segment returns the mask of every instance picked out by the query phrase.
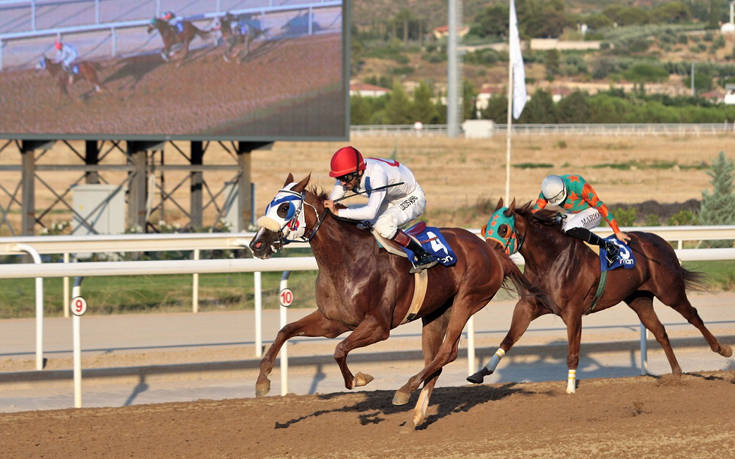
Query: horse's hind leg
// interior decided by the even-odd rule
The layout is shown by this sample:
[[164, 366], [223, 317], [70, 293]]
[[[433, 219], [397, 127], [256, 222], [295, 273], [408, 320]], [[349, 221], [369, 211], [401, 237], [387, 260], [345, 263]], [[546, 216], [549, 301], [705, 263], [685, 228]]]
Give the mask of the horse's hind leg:
[[379, 319], [374, 316], [366, 316], [360, 324], [355, 328], [351, 334], [337, 345], [334, 352], [334, 358], [338, 364], [342, 373], [345, 383], [345, 388], [350, 389], [368, 384], [374, 377], [361, 373], [353, 376], [346, 363], [346, 359], [349, 352], [354, 349], [362, 347], [387, 339], [390, 334], [390, 324], [389, 319], [384, 321]]
[[719, 342], [706, 327], [699, 315], [697, 310], [690, 304], [683, 287], [676, 289], [670, 289], [664, 294], [655, 296], [664, 304], [671, 307], [682, 315], [687, 321], [698, 329], [710, 346], [711, 350], [725, 357], [732, 357], [732, 348], [726, 344], [720, 344]]
[[681, 369], [675, 356], [665, 328], [656, 315], [653, 306], [653, 296], [650, 292], [638, 291], [625, 300], [629, 307], [634, 310], [645, 327], [652, 332], [656, 339], [663, 349], [670, 365], [673, 375], [677, 376], [681, 376]]
[[527, 300], [520, 300], [515, 307], [509, 331], [501, 342], [500, 346], [487, 364], [475, 373], [467, 377], [467, 381], [476, 384], [481, 384], [486, 376], [492, 374], [503, 357], [520, 338], [526, 331], [531, 321], [545, 313], [545, 312]]
[[256, 396], [262, 396], [267, 394], [270, 389], [270, 383], [268, 376], [271, 372], [273, 367], [273, 363], [278, 353], [285, 342], [293, 336], [322, 336], [330, 338], [334, 338], [347, 329], [340, 323], [329, 320], [325, 317], [317, 310], [297, 321], [283, 327], [278, 333], [273, 343], [267, 351], [261, 361], [259, 373], [256, 384]]

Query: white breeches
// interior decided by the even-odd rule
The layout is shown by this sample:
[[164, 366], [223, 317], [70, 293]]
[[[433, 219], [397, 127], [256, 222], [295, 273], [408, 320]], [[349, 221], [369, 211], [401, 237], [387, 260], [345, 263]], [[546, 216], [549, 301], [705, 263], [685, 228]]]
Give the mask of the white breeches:
[[394, 237], [399, 227], [422, 215], [425, 210], [426, 204], [426, 199], [422, 188], [417, 184], [415, 190], [407, 196], [398, 200], [388, 202], [383, 204], [379, 210], [378, 215], [372, 224], [374, 229], [384, 238], [389, 239]]
[[591, 207], [577, 213], [565, 213], [566, 217], [561, 229], [565, 232], [573, 228], [583, 227], [589, 230], [598, 226], [602, 220], [602, 216], [596, 208]]

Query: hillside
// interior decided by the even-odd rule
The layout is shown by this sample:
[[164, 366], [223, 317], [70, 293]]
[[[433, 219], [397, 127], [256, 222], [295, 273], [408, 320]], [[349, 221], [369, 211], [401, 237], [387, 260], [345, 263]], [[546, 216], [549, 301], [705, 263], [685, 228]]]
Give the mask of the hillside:
[[[691, 91], [689, 79], [691, 64], [695, 63], [695, 84], [698, 95], [716, 90], [711, 96], [715, 100], [724, 96], [724, 87], [735, 74], [735, 34], [721, 34], [701, 10], [699, 3], [662, 1], [606, 2], [595, 0], [557, 0], [552, 3], [561, 5], [560, 25], [547, 36], [569, 41], [593, 40], [601, 49], [584, 51], [562, 51], [531, 49], [528, 40], [541, 36], [534, 31], [540, 15], [526, 10], [532, 7], [549, 5], [531, 0], [517, 0], [524, 56], [528, 89], [531, 94], [538, 88], [560, 88], [564, 91], [579, 89], [593, 92], [615, 86], [629, 91], [643, 83], [648, 92], [687, 96]], [[352, 58], [352, 80], [390, 87], [393, 80], [399, 79], [410, 91], [415, 83], [423, 81], [434, 87], [436, 93], [443, 92], [446, 85], [446, 60], [445, 39], [436, 39], [430, 32], [436, 27], [446, 25], [447, 9], [446, 2], [433, 0], [422, 2], [407, 0], [392, 2], [382, 0], [370, 3], [358, 1], [353, 5]], [[479, 93], [484, 87], [494, 93], [502, 92], [507, 80], [507, 51], [488, 49], [493, 43], [505, 43], [506, 23], [495, 15], [488, 19], [486, 8], [508, 3], [463, 1], [463, 22], [471, 31], [461, 39], [460, 46], [466, 46], [462, 71], [463, 78]], [[629, 12], [640, 12], [651, 15], [642, 23], [616, 26], [617, 20], [624, 21]], [[662, 8], [674, 4], [684, 9], [680, 16], [663, 17]], [[710, 20], [727, 19], [727, 8], [724, 2]], [[578, 29], [578, 24], [590, 21], [589, 32], [584, 36]], [[610, 9], [621, 8], [617, 13]]]

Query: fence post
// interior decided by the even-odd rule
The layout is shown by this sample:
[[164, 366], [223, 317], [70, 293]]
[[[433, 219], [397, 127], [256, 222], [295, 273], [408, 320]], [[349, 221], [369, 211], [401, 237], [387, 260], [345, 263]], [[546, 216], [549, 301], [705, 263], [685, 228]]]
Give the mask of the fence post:
[[[192, 313], [198, 313], [199, 299], [198, 287], [199, 275], [198, 273], [193, 273], [192, 288]], [[200, 249], [194, 249], [193, 256], [193, 260], [200, 260]]]
[[[41, 370], [44, 368], [43, 347], [43, 322], [44, 318], [43, 301], [43, 277], [35, 277], [35, 304], [36, 326], [36, 370]], [[41, 264], [42, 261], [38, 252], [32, 247], [26, 244], [19, 244], [16, 246], [17, 250], [24, 251], [30, 254], [33, 259], [35, 264]]]
[[[70, 307], [69, 298], [69, 276], [63, 278], [63, 301], [64, 317], [67, 318], [69, 317], [69, 305]], [[63, 263], [68, 264], [70, 260], [70, 256], [68, 252], [64, 252], [63, 257]]]
[[475, 316], [471, 316], [467, 323], [467, 351], [468, 371], [468, 375], [472, 375], [477, 369], [475, 361], [476, 357], [475, 356], [474, 317]]
[[254, 272], [254, 302], [255, 324], [255, 357], [262, 357], [262, 313], [261, 280], [261, 272]]
[[[279, 287], [280, 321], [280, 329], [283, 329], [287, 324], [287, 309], [290, 304], [286, 303], [281, 295], [284, 290], [288, 288], [288, 279], [290, 275], [290, 271], [283, 271]], [[281, 388], [281, 395], [283, 396], [288, 393], [288, 363], [287, 342], [284, 342], [280, 351], [280, 366]]]
[[[81, 340], [80, 336], [81, 332], [81, 316], [86, 310], [85, 306], [85, 311], [81, 311], [81, 314], [75, 313], [73, 317], [73, 369], [74, 391], [74, 404], [75, 408], [82, 408], [82, 403], [81, 380], [82, 379], [81, 364]], [[76, 277], [74, 283], [72, 294], [73, 298], [81, 297], [81, 285], [83, 278], [81, 277]]]

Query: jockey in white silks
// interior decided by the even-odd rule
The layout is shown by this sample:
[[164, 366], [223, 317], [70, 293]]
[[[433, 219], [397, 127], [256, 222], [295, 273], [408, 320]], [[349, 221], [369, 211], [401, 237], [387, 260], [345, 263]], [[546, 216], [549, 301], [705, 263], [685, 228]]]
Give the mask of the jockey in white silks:
[[57, 54], [54, 60], [55, 63], [61, 63], [63, 68], [69, 75], [69, 84], [73, 84], [73, 65], [75, 61], [79, 56], [79, 54], [76, 48], [70, 44], [62, 42], [61, 40], [55, 40], [55, 49], [57, 50]]
[[[411, 250], [416, 255], [411, 272], [416, 272], [434, 266], [437, 262], [434, 256], [425, 251], [422, 246], [402, 231], [400, 227], [423, 214], [426, 206], [426, 199], [423, 191], [409, 168], [395, 160], [375, 158], [364, 158], [356, 148], [348, 146], [339, 149], [332, 157], [330, 175], [337, 179], [329, 200], [325, 201], [325, 207], [341, 218], [368, 222], [380, 236], [393, 241]], [[335, 209], [334, 201], [345, 196], [348, 190], [368, 195], [368, 204], [349, 208]]]

